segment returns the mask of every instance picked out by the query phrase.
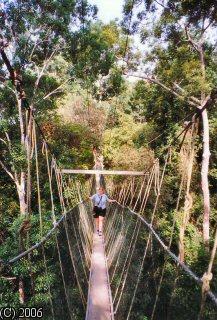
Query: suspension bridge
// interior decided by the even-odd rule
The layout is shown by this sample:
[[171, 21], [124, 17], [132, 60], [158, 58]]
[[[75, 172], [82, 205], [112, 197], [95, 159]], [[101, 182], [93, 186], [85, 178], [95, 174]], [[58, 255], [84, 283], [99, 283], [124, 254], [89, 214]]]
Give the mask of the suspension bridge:
[[[189, 165], [184, 167], [175, 199], [171, 226], [167, 215], [165, 215], [165, 230], [158, 229], [158, 216], [160, 212], [161, 194], [168, 168], [171, 164], [171, 148], [166, 154], [161, 165], [157, 159], [141, 172], [113, 170], [105, 170], [95, 154], [95, 169], [64, 169], [59, 167], [55, 158], [50, 151], [46, 140], [38, 134], [33, 120], [33, 126], [28, 163], [27, 193], [29, 216], [24, 216], [19, 227], [18, 239], [11, 241], [11, 251], [19, 254], [9, 259], [1, 256], [1, 275], [14, 292], [13, 278], [18, 285], [17, 290], [20, 305], [28, 305], [33, 297], [40, 299], [43, 306], [44, 319], [82, 319], [91, 320], [168, 319], [204, 319], [217, 320], [217, 296], [211, 278], [213, 263], [212, 254], [208, 269], [197, 272], [191, 269], [180, 255], [174, 240], [179, 211], [186, 199], [186, 189], [183, 182], [189, 177]], [[95, 232], [91, 202], [88, 198], [100, 184], [106, 185], [107, 192], [116, 202], [109, 205], [104, 223], [103, 236], [99, 237]], [[186, 165], [190, 161], [192, 153], [192, 143], [186, 153]]]

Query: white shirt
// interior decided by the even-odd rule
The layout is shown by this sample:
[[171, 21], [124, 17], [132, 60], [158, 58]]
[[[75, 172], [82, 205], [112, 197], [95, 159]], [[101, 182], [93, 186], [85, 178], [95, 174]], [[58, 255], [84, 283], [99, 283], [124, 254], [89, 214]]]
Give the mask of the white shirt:
[[100, 195], [98, 194], [93, 194], [95, 195], [91, 196], [91, 198], [94, 202], [94, 205], [99, 207], [103, 209], [107, 208], [106, 207], [106, 203], [109, 199], [107, 195], [105, 194]]

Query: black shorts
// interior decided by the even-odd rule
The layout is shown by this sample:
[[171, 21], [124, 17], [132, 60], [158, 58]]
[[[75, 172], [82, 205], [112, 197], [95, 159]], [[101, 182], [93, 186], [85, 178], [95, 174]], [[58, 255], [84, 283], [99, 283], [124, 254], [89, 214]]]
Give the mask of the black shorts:
[[94, 215], [94, 218], [98, 218], [100, 216], [105, 217], [106, 213], [106, 208], [103, 209], [99, 207], [95, 206], [94, 207], [93, 211]]

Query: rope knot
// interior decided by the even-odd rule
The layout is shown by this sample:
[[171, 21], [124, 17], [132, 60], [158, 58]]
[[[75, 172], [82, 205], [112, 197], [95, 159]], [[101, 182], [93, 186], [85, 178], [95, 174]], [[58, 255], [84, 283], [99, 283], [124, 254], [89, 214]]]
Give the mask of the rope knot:
[[202, 279], [201, 279], [203, 283], [202, 286], [202, 290], [204, 293], [209, 291], [210, 289], [210, 282], [212, 279], [213, 275], [210, 271], [209, 273], [205, 272], [202, 277]]

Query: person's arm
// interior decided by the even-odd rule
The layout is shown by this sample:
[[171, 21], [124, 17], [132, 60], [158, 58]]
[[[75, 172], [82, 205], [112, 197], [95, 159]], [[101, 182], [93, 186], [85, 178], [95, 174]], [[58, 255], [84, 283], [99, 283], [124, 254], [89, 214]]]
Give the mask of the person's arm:
[[117, 201], [114, 199], [107, 199], [109, 200], [107, 201], [112, 203]]
[[94, 200], [96, 195], [96, 194], [93, 195], [89, 197], [90, 200]]
[[116, 202], [117, 201], [113, 199], [109, 199], [107, 195], [107, 201], [110, 203]]

